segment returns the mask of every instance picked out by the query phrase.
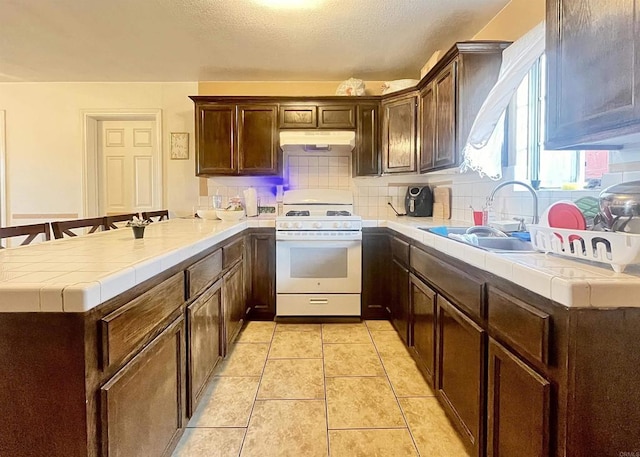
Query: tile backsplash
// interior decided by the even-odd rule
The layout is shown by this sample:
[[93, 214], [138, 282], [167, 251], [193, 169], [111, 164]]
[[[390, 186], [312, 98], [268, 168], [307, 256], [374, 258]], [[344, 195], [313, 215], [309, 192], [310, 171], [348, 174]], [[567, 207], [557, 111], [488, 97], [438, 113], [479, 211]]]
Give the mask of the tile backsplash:
[[[237, 195], [242, 196], [242, 191], [250, 186], [255, 187], [259, 196], [261, 205], [275, 205], [276, 185], [284, 183], [285, 189], [321, 188], [344, 189], [352, 189], [354, 196], [355, 213], [367, 219], [385, 219], [396, 215], [387, 203], [391, 202], [399, 212], [404, 212], [404, 198], [408, 185], [447, 186], [451, 188], [452, 200], [451, 205], [452, 219], [464, 224], [472, 224], [472, 208], [481, 209], [485, 204], [488, 196], [498, 183], [487, 178], [480, 178], [476, 173], [457, 173], [420, 175], [408, 175], [352, 178], [351, 156], [322, 153], [313, 153], [313, 155], [285, 155], [284, 177], [224, 177], [210, 178], [207, 183], [208, 195], [200, 197], [199, 205], [208, 205], [211, 200], [210, 195], [221, 194], [224, 200]], [[515, 186], [502, 188], [497, 194], [492, 209], [494, 219], [510, 220], [515, 217], [525, 217], [526, 222], [531, 221], [532, 211], [531, 195], [524, 188]], [[587, 195], [598, 196], [599, 190], [583, 191], [539, 191], [539, 215], [553, 202], [561, 200], [574, 200]], [[513, 169], [505, 169], [504, 180], [512, 179]], [[618, 181], [616, 174], [610, 177], [609, 181]]]

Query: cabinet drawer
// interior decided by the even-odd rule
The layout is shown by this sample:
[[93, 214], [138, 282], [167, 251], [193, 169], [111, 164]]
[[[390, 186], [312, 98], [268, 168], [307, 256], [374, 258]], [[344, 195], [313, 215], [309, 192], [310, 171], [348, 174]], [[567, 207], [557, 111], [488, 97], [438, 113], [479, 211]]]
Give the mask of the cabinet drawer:
[[411, 247], [411, 267], [420, 275], [429, 282], [438, 288], [444, 294], [454, 301], [457, 305], [476, 317], [483, 317], [484, 313], [482, 304], [483, 288], [483, 282], [471, 276], [467, 273], [454, 267], [415, 247]]
[[488, 288], [488, 319], [489, 329], [493, 331], [503, 340], [525, 356], [528, 356], [547, 365], [549, 350], [548, 346], [551, 321], [550, 315], [531, 306], [493, 287]]
[[242, 258], [244, 249], [244, 238], [238, 238], [238, 239], [230, 243], [222, 248], [223, 252], [223, 269], [226, 269], [230, 267]]
[[222, 271], [222, 249], [218, 249], [218, 250], [186, 269], [187, 271], [189, 282], [188, 298], [192, 298], [196, 296], [200, 293], [219, 276]]
[[102, 368], [105, 369], [126, 359], [147, 343], [154, 335], [156, 329], [169, 320], [184, 303], [184, 277], [182, 273], [178, 273], [130, 302], [104, 317], [100, 321], [102, 340], [101, 348]]
[[355, 129], [355, 106], [336, 105], [318, 106], [318, 128], [324, 128], [328, 129], [332, 128], [337, 129]]
[[279, 113], [279, 128], [315, 128], [317, 125], [317, 109], [315, 105], [294, 105], [289, 106], [280, 106]]
[[402, 264], [408, 268], [409, 264], [410, 246], [409, 243], [403, 241], [396, 237], [392, 237], [390, 242], [391, 248], [392, 256]]

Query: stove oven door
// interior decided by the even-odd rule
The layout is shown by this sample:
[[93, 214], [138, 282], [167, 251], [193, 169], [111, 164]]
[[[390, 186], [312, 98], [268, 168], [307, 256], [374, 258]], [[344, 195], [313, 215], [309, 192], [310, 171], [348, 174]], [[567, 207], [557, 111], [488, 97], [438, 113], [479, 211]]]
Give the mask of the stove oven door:
[[359, 294], [361, 290], [361, 240], [344, 241], [332, 240], [318, 240], [292, 241], [278, 240], [276, 245], [277, 251], [276, 263], [277, 267], [276, 282], [276, 290], [278, 294]]

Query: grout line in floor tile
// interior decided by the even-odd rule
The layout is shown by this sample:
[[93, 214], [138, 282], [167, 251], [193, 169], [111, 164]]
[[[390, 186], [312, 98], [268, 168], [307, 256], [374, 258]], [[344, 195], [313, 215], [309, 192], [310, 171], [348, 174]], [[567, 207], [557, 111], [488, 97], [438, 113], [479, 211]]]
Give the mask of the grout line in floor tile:
[[386, 426], [384, 427], [350, 427], [332, 428], [328, 429], [331, 431], [350, 430], [372, 430], [376, 431], [385, 430], [408, 430], [408, 427], [390, 427]]
[[[243, 448], [250, 424], [251, 417], [253, 413], [263, 377], [267, 362], [270, 358], [268, 357], [273, 339], [275, 332], [275, 325], [274, 327], [274, 331], [272, 332], [270, 341], [268, 343], [269, 347], [267, 348], [267, 352], [259, 378], [260, 378], [258, 384], [251, 407], [251, 409], [247, 423], [247, 425], [238, 453], [238, 457], [240, 457]], [[260, 344], [265, 344], [264, 342]]]
[[321, 345], [322, 357], [323, 384], [324, 388], [325, 415], [326, 432], [327, 454], [329, 456], [331, 456], [328, 420], [328, 408], [327, 385], [327, 379], [325, 367], [324, 340], [323, 342], [323, 325], [320, 328], [320, 334], [321, 340], [323, 344]]
[[[420, 457], [420, 452], [415, 439], [412, 432], [407, 419], [400, 403], [395, 388], [391, 382], [388, 376], [387, 370], [385, 366], [377, 346], [374, 340], [374, 346], [379, 359], [382, 366], [388, 382], [390, 386], [398, 407], [402, 416], [404, 422], [408, 431], [415, 449]], [[371, 330], [368, 329], [371, 338], [373, 341], [373, 337], [371, 334]]]

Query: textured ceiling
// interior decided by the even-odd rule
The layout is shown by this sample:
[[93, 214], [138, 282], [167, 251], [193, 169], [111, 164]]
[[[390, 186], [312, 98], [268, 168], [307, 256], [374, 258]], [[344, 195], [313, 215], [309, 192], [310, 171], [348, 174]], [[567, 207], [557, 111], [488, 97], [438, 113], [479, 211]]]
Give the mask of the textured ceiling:
[[272, 8], [264, 5], [265, 0], [0, 0], [0, 81], [106, 81], [341, 80], [351, 76], [363, 79], [417, 78], [421, 67], [435, 50], [447, 48], [455, 41], [471, 39], [509, 0], [311, 0], [311, 5], [302, 9]]

